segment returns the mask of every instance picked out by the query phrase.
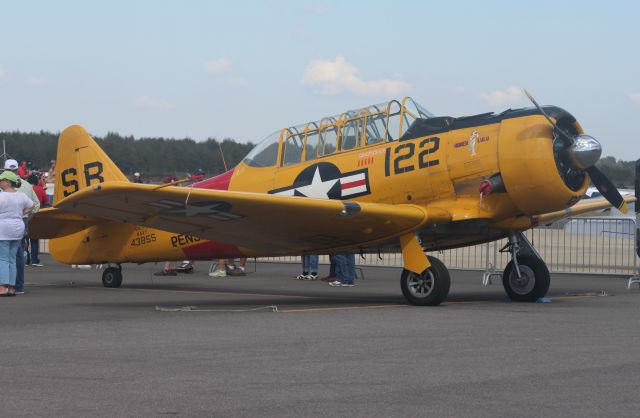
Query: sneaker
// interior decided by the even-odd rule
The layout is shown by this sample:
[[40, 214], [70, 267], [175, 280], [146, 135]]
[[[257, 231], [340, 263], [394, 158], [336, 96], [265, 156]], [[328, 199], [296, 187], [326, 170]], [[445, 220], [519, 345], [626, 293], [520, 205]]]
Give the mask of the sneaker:
[[162, 271], [154, 273], [154, 276], [177, 276], [177, 272], [174, 270], [162, 270]]
[[25, 293], [25, 291], [23, 290], [16, 290], [15, 293], [17, 295], [21, 295]]
[[192, 273], [194, 269], [193, 265], [190, 263], [182, 263], [176, 270], [177, 272], [182, 273]]
[[227, 275], [226, 271], [219, 270], [215, 270], [215, 271], [208, 274], [211, 277], [226, 277]]
[[246, 273], [238, 268], [234, 268], [227, 271], [227, 275], [234, 276], [245, 276], [246, 274]]
[[343, 283], [337, 280], [336, 281], [330, 282], [329, 285], [333, 287], [340, 287], [344, 284]]
[[317, 273], [310, 273], [312, 274], [308, 274], [305, 278], [307, 280], [317, 280], [318, 276]]
[[345, 282], [341, 284], [341, 287], [353, 287], [356, 285], [352, 282]]
[[32, 263], [31, 266], [36, 267], [44, 267], [44, 265], [38, 262], [39, 263]]
[[304, 280], [306, 279], [306, 275], [302, 274], [299, 275], [293, 279], [297, 280]]

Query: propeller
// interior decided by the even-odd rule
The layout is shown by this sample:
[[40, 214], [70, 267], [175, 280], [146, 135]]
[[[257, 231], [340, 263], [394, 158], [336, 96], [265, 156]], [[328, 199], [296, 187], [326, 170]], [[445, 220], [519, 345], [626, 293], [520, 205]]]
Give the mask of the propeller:
[[568, 157], [570, 169], [579, 170], [583, 170], [587, 172], [593, 183], [600, 193], [615, 207], [624, 213], [626, 213], [628, 209], [627, 205], [615, 186], [595, 165], [601, 155], [602, 149], [600, 143], [594, 138], [588, 135], [580, 134], [572, 134], [559, 127], [536, 101], [528, 91], [524, 88], [524, 92], [528, 98], [553, 127], [559, 138], [564, 143], [564, 150]]

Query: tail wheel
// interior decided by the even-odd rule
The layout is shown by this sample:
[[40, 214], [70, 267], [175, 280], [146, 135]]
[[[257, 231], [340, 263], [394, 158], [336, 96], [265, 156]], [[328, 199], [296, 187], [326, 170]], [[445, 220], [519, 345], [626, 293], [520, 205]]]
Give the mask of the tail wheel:
[[102, 280], [104, 287], [111, 288], [117, 288], [121, 286], [122, 280], [122, 273], [120, 269], [115, 267], [109, 267], [104, 270], [102, 276]]
[[543, 260], [531, 255], [518, 255], [517, 260], [521, 275], [520, 278], [512, 260], [506, 267], [503, 274], [503, 287], [511, 300], [521, 302], [534, 302], [546, 295], [550, 285], [550, 275], [547, 267]]
[[404, 269], [401, 276], [401, 288], [404, 296], [410, 304], [421, 306], [438, 306], [448, 295], [450, 287], [450, 278], [448, 270], [442, 262], [436, 258], [427, 256], [431, 266], [420, 275]]

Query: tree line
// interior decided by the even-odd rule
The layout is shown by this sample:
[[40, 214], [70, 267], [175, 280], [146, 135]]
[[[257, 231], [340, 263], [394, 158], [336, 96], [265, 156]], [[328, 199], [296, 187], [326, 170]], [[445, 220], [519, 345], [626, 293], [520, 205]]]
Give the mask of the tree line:
[[[96, 141], [126, 175], [132, 176], [134, 172], [140, 172], [146, 180], [158, 181], [167, 175], [171, 175], [182, 178], [200, 168], [209, 176], [225, 172], [222, 154], [229, 169], [238, 164], [255, 145], [251, 143], [239, 143], [229, 137], [219, 142], [215, 137], [199, 142], [189, 138], [180, 139], [156, 137], [136, 139], [132, 136], [122, 136], [116, 133], [109, 133], [104, 137], [93, 137]], [[31, 161], [34, 168], [45, 170], [49, 169], [49, 161], [56, 158], [58, 134], [44, 131], [27, 133], [19, 132], [0, 132], [0, 142], [4, 142], [6, 156], [21, 161]], [[597, 165], [619, 188], [633, 188], [635, 176], [635, 161], [622, 161], [610, 156], [599, 159]]]
[[[226, 171], [222, 156], [229, 169], [238, 164], [255, 145], [251, 143], [240, 143], [228, 138], [221, 141], [212, 138], [199, 142], [189, 138], [180, 139], [156, 137], [136, 139], [132, 136], [122, 136], [116, 133], [109, 133], [104, 137], [92, 136], [125, 175], [132, 176], [134, 172], [140, 172], [143, 178], [150, 181], [158, 181], [168, 175], [172, 175], [181, 178], [201, 168], [209, 177]], [[56, 158], [58, 133], [41, 132], [0, 132], [0, 143], [4, 142], [5, 158], [13, 158], [19, 161], [30, 161], [33, 168], [45, 171], [49, 169], [50, 161]]]

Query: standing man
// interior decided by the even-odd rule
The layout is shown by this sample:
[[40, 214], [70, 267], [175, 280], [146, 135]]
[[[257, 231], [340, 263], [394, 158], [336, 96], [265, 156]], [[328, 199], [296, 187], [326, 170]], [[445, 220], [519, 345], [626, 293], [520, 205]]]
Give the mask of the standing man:
[[[37, 197], [41, 208], [48, 207], [49, 203], [49, 198], [40, 182], [40, 178], [35, 174], [32, 173], [27, 180], [32, 186], [33, 190]], [[43, 267], [43, 263], [42, 265], [39, 258], [39, 239], [29, 239], [31, 251], [26, 263], [34, 267]]]
[[141, 174], [139, 172], [135, 172], [133, 182], [136, 183], [144, 183], [144, 182], [141, 177]]
[[[24, 294], [24, 253], [28, 240], [28, 215], [23, 216], [23, 222], [25, 223], [24, 236], [22, 243], [18, 248], [16, 256], [16, 268], [17, 272], [16, 277], [16, 294]], [[31, 215], [35, 214], [40, 209], [40, 202], [33, 189], [32, 185], [25, 181], [21, 181], [21, 183], [17, 190], [27, 195], [34, 203]], [[4, 169], [6, 171], [10, 171], [17, 175], [17, 171], [19, 166], [16, 160], [12, 159], [5, 160]]]
[[355, 286], [355, 255], [352, 253], [339, 253], [334, 255], [334, 259], [336, 263], [336, 268], [337, 280], [329, 283], [330, 286], [335, 287], [351, 287]]

